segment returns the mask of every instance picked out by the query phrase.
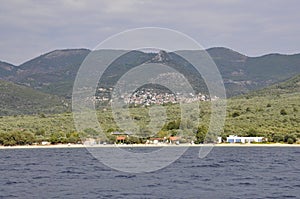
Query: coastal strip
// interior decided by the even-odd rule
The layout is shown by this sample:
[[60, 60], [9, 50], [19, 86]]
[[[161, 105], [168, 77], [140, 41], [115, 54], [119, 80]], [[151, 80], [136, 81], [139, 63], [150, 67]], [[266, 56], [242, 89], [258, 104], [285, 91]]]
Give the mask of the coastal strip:
[[128, 148], [133, 147], [203, 147], [207, 146], [220, 147], [300, 147], [300, 144], [285, 144], [281, 143], [261, 144], [229, 144], [225, 143], [227, 144], [178, 144], [180, 145], [172, 144], [121, 144], [110, 144], [102, 145], [104, 144], [94, 145], [73, 144], [66, 144], [46, 145], [28, 145], [8, 146], [0, 146], [0, 150], [7, 149], [48, 149], [54, 148], [52, 149], [59, 148], [99, 148], [103, 147], [107, 148], [112, 147]]

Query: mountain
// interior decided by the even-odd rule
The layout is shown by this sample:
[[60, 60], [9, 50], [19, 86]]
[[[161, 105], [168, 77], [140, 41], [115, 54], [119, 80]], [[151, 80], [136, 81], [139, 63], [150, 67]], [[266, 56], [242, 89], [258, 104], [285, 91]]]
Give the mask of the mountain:
[[90, 51], [86, 49], [69, 49], [65, 50], [56, 50], [45, 54], [33, 59], [18, 66], [14, 78], [7, 78], [11, 81], [31, 87], [40, 91], [57, 95], [66, 97], [70, 97], [74, 80], [75, 80], [76, 74], [81, 64]]
[[16, 66], [13, 65], [6, 62], [4, 62], [0, 61], [0, 79], [4, 78], [6, 78], [4, 77], [9, 78], [13, 75], [14, 75], [14, 74], [16, 70]]
[[[271, 54], [258, 57], [249, 57], [227, 48], [219, 47], [207, 49], [206, 51], [211, 57], [215, 63], [218, 68], [223, 79], [224, 84], [226, 89], [227, 96], [230, 97], [238, 95], [247, 93], [254, 90], [258, 90], [267, 87], [271, 85], [285, 80], [295, 75], [300, 73], [300, 54], [291, 55]], [[198, 54], [197, 52], [193, 51], [182, 51], [179, 53], [185, 53], [191, 56]]]
[[290, 55], [272, 54], [268, 54], [270, 55], [266, 55], [259, 57], [249, 57], [245, 65], [246, 69], [245, 73], [249, 75], [250, 76], [247, 78], [255, 80], [258, 79], [263, 79], [266, 81], [274, 80], [272, 82], [281, 81], [291, 77], [300, 72], [300, 54]]
[[[230, 49], [221, 47], [214, 47], [206, 50], [216, 64], [222, 76], [228, 97], [244, 94], [254, 90], [258, 90], [279, 82], [283, 81], [295, 75], [300, 73], [300, 54], [291, 55], [271, 54], [258, 57], [249, 57]], [[82, 62], [91, 51], [87, 49], [67, 49], [65, 50], [56, 50], [45, 54], [26, 62], [19, 66], [15, 66], [2, 62], [0, 64], [0, 79], [8, 80], [18, 84], [22, 84], [43, 92], [65, 97], [70, 98], [72, 90], [72, 86], [78, 70]], [[132, 51], [116, 59], [108, 68], [100, 81], [101, 85], [108, 87], [112, 87], [123, 74], [136, 66], [145, 63], [159, 63], [168, 65], [186, 76], [194, 87], [196, 91], [206, 91], [207, 89], [202, 78], [197, 73], [191, 64], [174, 52], [147, 53], [139, 51]], [[192, 56], [198, 52], [193, 51], [183, 51]]]
[[258, 57], [248, 57], [237, 52], [228, 49], [220, 48], [213, 48], [207, 50], [217, 65], [224, 80], [225, 87], [229, 96], [232, 96], [247, 93], [253, 90], [257, 90], [285, 80], [292, 77], [296, 74], [300, 74], [300, 54], [290, 55], [274, 54], [270, 54]]
[[[17, 66], [4, 62], [0, 62], [0, 73], [1, 99], [0, 109], [2, 114], [36, 113], [41, 111], [46, 112], [58, 112], [67, 108], [63, 105], [62, 99], [68, 101], [71, 96], [72, 88], [77, 72], [82, 62], [91, 51], [87, 49], [68, 49], [64, 50], [56, 50], [42, 55]], [[299, 92], [299, 87], [295, 87], [299, 82], [300, 77], [295, 75], [300, 75], [300, 54], [291, 55], [271, 54], [258, 57], [249, 57], [227, 48], [218, 47], [212, 48], [206, 50], [216, 64], [223, 78], [228, 97], [249, 93], [249, 95], [269, 95], [295, 92]], [[168, 65], [184, 75], [189, 81], [196, 91], [201, 92], [207, 92], [207, 88], [203, 80], [192, 65], [174, 52], [169, 52], [161, 51], [157, 53], [147, 53], [139, 51], [130, 51], [112, 62], [105, 72], [100, 80], [101, 87], [109, 88], [114, 86], [121, 76], [136, 66], [146, 63], [155, 63]], [[186, 53], [192, 56], [197, 55], [198, 51], [180, 51]], [[163, 76], [168, 80], [170, 76]], [[115, 51], [111, 50], [105, 53], [108, 53]]]
[[67, 111], [68, 105], [63, 99], [56, 96], [51, 95], [40, 92], [33, 89], [25, 86], [17, 85], [13, 83], [0, 80], [0, 116], [6, 115], [23, 114], [46, 113], [54, 113], [58, 112]]
[[260, 90], [249, 92], [251, 93], [249, 93], [245, 95], [249, 97], [264, 96], [279, 96], [283, 94], [291, 94], [300, 93], [300, 74], [297, 75], [282, 82], [278, 83], [275, 84]]
[[156, 54], [150, 53], [146, 53], [138, 51], [131, 51], [126, 53], [125, 53], [120, 57], [113, 61], [107, 68], [104, 72], [99, 82], [99, 85], [106, 87], [113, 87], [114, 84], [116, 84], [120, 77], [125, 73], [131, 69], [137, 66], [147, 62], [152, 59], [155, 55]]

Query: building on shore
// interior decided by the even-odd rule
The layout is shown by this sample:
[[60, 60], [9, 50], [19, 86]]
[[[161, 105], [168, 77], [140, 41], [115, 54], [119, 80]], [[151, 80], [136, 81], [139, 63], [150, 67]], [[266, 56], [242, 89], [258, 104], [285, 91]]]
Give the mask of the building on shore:
[[132, 136], [132, 132], [127, 132], [129, 131], [124, 132], [120, 132], [116, 131], [117, 132], [113, 132], [110, 134], [116, 136], [115, 139], [115, 143], [124, 143], [127, 137], [128, 138], [131, 134]]
[[228, 136], [226, 141], [230, 143], [244, 143], [259, 142], [263, 142], [265, 138], [263, 137], [242, 137], [235, 135], [229, 135], [229, 138]]

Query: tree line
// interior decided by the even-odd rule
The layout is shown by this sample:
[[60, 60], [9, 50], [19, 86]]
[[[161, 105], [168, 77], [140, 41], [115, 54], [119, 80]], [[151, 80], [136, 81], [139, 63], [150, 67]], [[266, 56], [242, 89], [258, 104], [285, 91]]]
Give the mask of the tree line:
[[11, 132], [0, 132], [0, 145], [6, 146], [27, 145], [40, 144], [44, 141], [50, 142], [51, 144], [55, 144], [62, 143], [60, 144], [73, 143], [79, 143], [81, 142], [80, 133], [76, 132], [72, 132], [66, 133], [61, 131], [56, 133], [54, 133], [49, 136], [45, 136], [39, 133], [26, 132], [22, 131], [13, 131]]

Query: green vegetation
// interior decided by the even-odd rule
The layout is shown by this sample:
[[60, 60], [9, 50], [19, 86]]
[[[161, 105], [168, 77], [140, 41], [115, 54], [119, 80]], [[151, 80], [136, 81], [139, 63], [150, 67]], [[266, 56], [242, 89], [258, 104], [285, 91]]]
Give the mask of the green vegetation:
[[[300, 136], [300, 115], [298, 111], [300, 104], [299, 97], [300, 99], [300, 93], [296, 93], [292, 94], [286, 94], [279, 97], [255, 97], [248, 99], [246, 98], [232, 99], [228, 101], [228, 109], [225, 128], [224, 129], [226, 135], [233, 134], [244, 136], [263, 136], [272, 142], [288, 142], [289, 135], [290, 137], [291, 135], [294, 143]], [[238, 112], [240, 115], [233, 114]]]
[[29, 145], [35, 143], [40, 143], [43, 141], [47, 141], [53, 144], [62, 143], [77, 143], [82, 140], [79, 138], [84, 136], [84, 133], [80, 133], [76, 132], [72, 122], [72, 118], [70, 113], [64, 113], [66, 114], [46, 115], [45, 114], [37, 115], [6, 116], [0, 118], [1, 129], [0, 130], [0, 145]]
[[[109, 108], [100, 107], [97, 113], [106, 138], [100, 137], [98, 132], [91, 127], [86, 129], [82, 132], [76, 132], [70, 110], [70, 102], [67, 100], [70, 96], [76, 73], [82, 61], [90, 51], [85, 49], [74, 50], [58, 50], [40, 56], [17, 67], [7, 63], [0, 62], [1, 79], [13, 81], [17, 84], [0, 80], [0, 145], [13, 145], [39, 143], [43, 141], [48, 141], [54, 143], [78, 143], [80, 137], [88, 137], [107, 142], [115, 142], [116, 137], [110, 134], [114, 131], [124, 131], [114, 121], [125, 117], [130, 117], [137, 125], [132, 131], [139, 137], [157, 137], [162, 138], [172, 136], [180, 136], [182, 141], [189, 141], [193, 140], [197, 143], [202, 143], [206, 139], [211, 112], [209, 102], [200, 102], [200, 115], [195, 112], [192, 118], [180, 118], [180, 110], [179, 105], [165, 105], [167, 117], [166, 121], [153, 121], [156, 131], [152, 133], [153, 126], [149, 127], [150, 121], [149, 108], [130, 107], [130, 116], [123, 115], [117, 111], [114, 117]], [[228, 104], [226, 120], [222, 137], [232, 134], [243, 136], [265, 136], [269, 142], [277, 142], [294, 143], [299, 141], [300, 135], [300, 75], [264, 89], [229, 99]], [[219, 48], [212, 48], [207, 51], [216, 63], [224, 79], [227, 92], [230, 96], [248, 92], [250, 90], [261, 88], [273, 83], [281, 81], [299, 73], [300, 54], [287, 56], [275, 54], [251, 58], [240, 54], [229, 49]], [[119, 58], [105, 71], [105, 75], [100, 80], [101, 85], [111, 86], [125, 72], [137, 65], [153, 60], [157, 54], [134, 51]], [[195, 72], [185, 61], [172, 53], [168, 53], [165, 63], [177, 69], [188, 77], [192, 83], [201, 81], [194, 76]], [[144, 142], [144, 140], [134, 137], [127, 138], [124, 143]], [[205, 88], [195, 83], [195, 87], [200, 90]], [[27, 85], [33, 88], [19, 85], [20, 84]], [[50, 95], [39, 91], [58, 95]], [[194, 53], [192, 50], [185, 53]], [[190, 108], [192, 114], [194, 110]], [[196, 121], [200, 119], [200, 124]], [[213, 140], [212, 136], [209, 140]]]
[[15, 66], [11, 64], [4, 62], [0, 61], [0, 79], [3, 79], [1, 78], [6, 77], [14, 75], [15, 71]]
[[[295, 93], [271, 97], [272, 96], [265, 97], [259, 96], [250, 98], [246, 96], [228, 100], [227, 116], [222, 137], [226, 137], [230, 134], [234, 134], [242, 136], [263, 136], [267, 138], [269, 142], [276, 142], [295, 143], [300, 137], [300, 101], [300, 93]], [[82, 132], [76, 132], [73, 122], [72, 113], [54, 114], [43, 114], [36, 115], [6, 116], [0, 117], [0, 144], [5, 145], [30, 144], [35, 142], [48, 141], [54, 143], [78, 143], [80, 137], [85, 137], [98, 138], [99, 132], [95, 131], [92, 127]], [[209, 102], [200, 102], [200, 116], [193, 118], [196, 120], [186, 119], [180, 120], [180, 110], [179, 105], [171, 105], [165, 106], [167, 119], [163, 125], [157, 124], [158, 132], [153, 134], [148, 127], [150, 121], [149, 108], [130, 108], [130, 116], [140, 128], [139, 132], [133, 132], [142, 137], [156, 137], [181, 136], [182, 140], [189, 141], [193, 140], [197, 143], [203, 143], [207, 130], [211, 111]], [[112, 143], [115, 142], [115, 136], [109, 134], [114, 131], [122, 131], [113, 120], [115, 120], [110, 110], [98, 110], [98, 117], [102, 127], [107, 136], [107, 139], [102, 138], [99, 140]], [[131, 143], [136, 142], [141, 144], [144, 140], [134, 137], [126, 139], [125, 143]], [[193, 132], [186, 132], [184, 128], [193, 129]], [[196, 118], [200, 118], [200, 125], [197, 126]], [[116, 118], [121, 117], [121, 113], [116, 113]]]
[[13, 81], [19, 83], [27, 85], [37, 90], [48, 93], [69, 98], [71, 96], [72, 86], [74, 82], [78, 69], [83, 61], [90, 51], [91, 50], [85, 49], [67, 49], [63, 50], [56, 50], [45, 54], [28, 61], [17, 67], [23, 71], [20, 73], [15, 72]]
[[31, 88], [19, 85], [13, 83], [0, 80], [0, 116], [9, 115], [31, 114], [36, 113], [43, 113], [41, 112], [49, 113], [53, 113], [64, 112], [68, 109], [66, 100], [53, 95], [46, 94], [35, 90]]
[[[280, 95], [285, 94], [299, 93], [300, 91], [300, 75], [297, 75], [283, 82], [278, 83], [263, 89], [253, 92], [246, 94], [246, 96], [250, 98], [256, 96], [266, 97], [269, 96], [275, 96], [280, 97]], [[269, 105], [270, 107], [270, 104]]]

